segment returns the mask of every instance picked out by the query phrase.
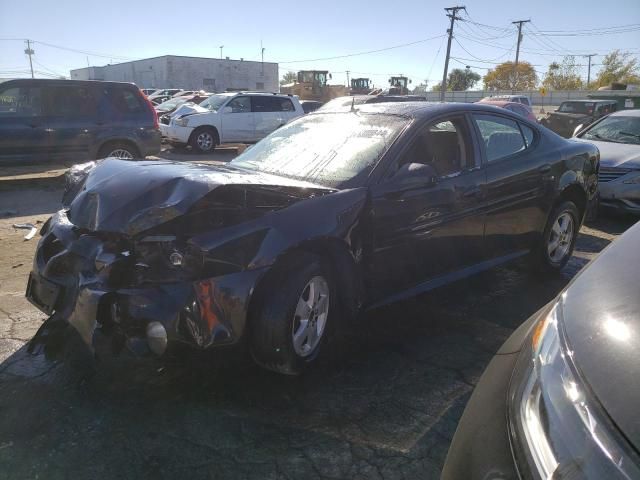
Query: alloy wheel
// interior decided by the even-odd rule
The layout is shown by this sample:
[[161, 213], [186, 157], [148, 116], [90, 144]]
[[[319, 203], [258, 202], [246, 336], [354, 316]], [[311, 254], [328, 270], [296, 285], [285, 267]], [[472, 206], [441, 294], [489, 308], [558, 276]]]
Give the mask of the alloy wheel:
[[207, 151], [211, 149], [213, 145], [213, 136], [208, 132], [202, 132], [197, 135], [196, 141], [199, 148], [203, 151]]
[[109, 153], [110, 154], [106, 157], [110, 157], [122, 159], [133, 159], [134, 157], [132, 153], [125, 149], [119, 148], [118, 148]]
[[572, 217], [568, 212], [564, 212], [558, 216], [551, 229], [547, 245], [547, 252], [550, 260], [555, 263], [560, 263], [565, 257], [570, 250], [574, 235], [574, 222]]
[[299, 298], [294, 315], [292, 331], [292, 337], [294, 349], [297, 354], [302, 357], [306, 357], [312, 354], [321, 341], [326, 325], [329, 308], [329, 287], [327, 281], [321, 276], [316, 276], [311, 278], [303, 290]]

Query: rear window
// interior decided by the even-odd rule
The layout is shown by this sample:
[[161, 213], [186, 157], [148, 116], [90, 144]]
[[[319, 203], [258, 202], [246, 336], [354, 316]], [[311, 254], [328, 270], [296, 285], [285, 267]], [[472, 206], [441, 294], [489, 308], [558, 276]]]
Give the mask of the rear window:
[[112, 106], [117, 112], [125, 114], [142, 113], [146, 111], [146, 110], [140, 95], [136, 92], [128, 89], [114, 88], [109, 91], [110, 102]]
[[567, 113], [592, 114], [594, 110], [595, 102], [563, 102], [558, 109], [558, 112]]

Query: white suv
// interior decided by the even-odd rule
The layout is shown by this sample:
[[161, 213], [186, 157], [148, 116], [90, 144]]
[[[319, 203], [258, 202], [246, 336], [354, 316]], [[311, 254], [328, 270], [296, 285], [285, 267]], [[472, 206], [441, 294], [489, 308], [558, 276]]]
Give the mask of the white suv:
[[235, 92], [213, 95], [198, 105], [191, 104], [183, 106], [176, 110], [167, 124], [161, 123], [161, 132], [172, 145], [191, 145], [194, 150], [203, 153], [210, 152], [218, 145], [224, 143], [255, 143], [286, 123], [305, 114], [297, 97], [282, 94], [243, 92]]

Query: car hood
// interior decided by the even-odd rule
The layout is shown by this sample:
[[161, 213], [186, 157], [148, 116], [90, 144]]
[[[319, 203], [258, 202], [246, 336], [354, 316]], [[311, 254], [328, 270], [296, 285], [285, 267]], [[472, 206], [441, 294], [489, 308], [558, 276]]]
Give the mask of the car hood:
[[62, 202], [69, 209], [68, 218], [74, 225], [85, 230], [116, 233], [134, 236], [175, 219], [198, 207], [199, 201], [206, 199], [208, 205], [216, 205], [220, 211], [259, 212], [265, 213], [287, 207], [302, 200], [335, 191], [319, 185], [258, 172], [238, 169], [228, 166], [213, 166], [164, 161], [130, 161], [111, 158], [100, 162], [77, 166], [67, 174], [67, 188]]
[[194, 103], [187, 103], [180, 106], [174, 111], [172, 115], [176, 118], [182, 117], [182, 116], [195, 114], [202, 113], [212, 113], [211, 111]]
[[640, 447], [640, 417], [637, 412], [640, 401], [640, 304], [640, 271], [637, 267], [640, 263], [640, 221], [619, 238], [579, 275], [563, 295], [563, 316], [568, 346], [577, 367], [595, 395], [613, 421], [636, 448]]
[[619, 167], [636, 169], [640, 169], [640, 145], [627, 144], [602, 141], [596, 141], [579, 138], [574, 139], [593, 144], [600, 150], [600, 165], [604, 167]]

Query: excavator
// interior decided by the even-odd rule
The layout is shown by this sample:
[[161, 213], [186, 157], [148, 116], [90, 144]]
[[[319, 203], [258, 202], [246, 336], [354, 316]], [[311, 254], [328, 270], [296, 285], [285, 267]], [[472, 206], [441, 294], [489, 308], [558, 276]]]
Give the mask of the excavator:
[[350, 91], [351, 95], [368, 94], [372, 90], [372, 86], [369, 78], [352, 78], [350, 84], [351, 82], [351, 87]]
[[281, 86], [280, 91], [282, 93], [296, 95], [302, 100], [313, 100], [322, 102], [326, 102], [334, 98], [348, 95], [348, 89], [341, 85], [328, 85], [328, 79], [331, 79], [331, 75], [328, 71], [310, 70], [298, 71], [296, 82]]

